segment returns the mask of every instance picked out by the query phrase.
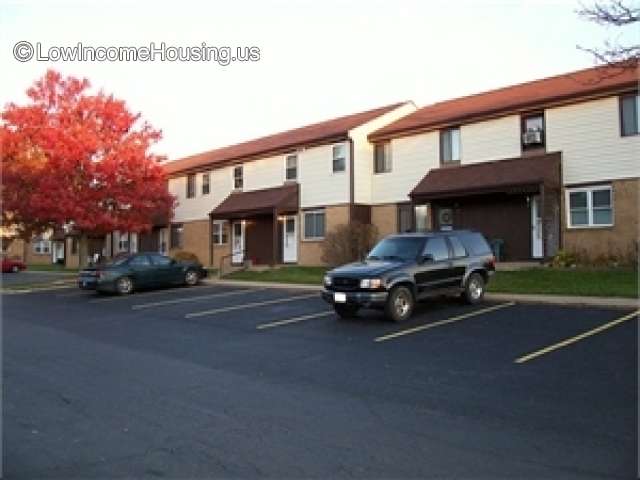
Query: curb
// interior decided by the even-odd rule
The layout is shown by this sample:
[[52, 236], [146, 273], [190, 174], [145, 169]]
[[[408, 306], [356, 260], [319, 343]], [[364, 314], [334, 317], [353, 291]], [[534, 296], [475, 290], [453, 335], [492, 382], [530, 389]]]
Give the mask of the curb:
[[[596, 297], [528, 294], [487, 293], [485, 297], [487, 300], [498, 301], [514, 301], [520, 303], [526, 303], [560, 305], [583, 307], [603, 307], [621, 309], [636, 309], [640, 308], [638, 299], [610, 297]], [[322, 291], [324, 287], [317, 285], [291, 284], [285, 283], [231, 280], [205, 279], [203, 283], [214, 285], [241, 286], [317, 291]]]

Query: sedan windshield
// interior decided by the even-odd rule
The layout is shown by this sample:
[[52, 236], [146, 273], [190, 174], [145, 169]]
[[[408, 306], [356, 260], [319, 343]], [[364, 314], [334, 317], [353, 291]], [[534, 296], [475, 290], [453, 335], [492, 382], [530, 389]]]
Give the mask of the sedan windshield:
[[416, 259], [424, 243], [424, 238], [416, 237], [397, 237], [384, 239], [375, 246], [367, 258], [369, 260], [388, 260], [411, 261]]

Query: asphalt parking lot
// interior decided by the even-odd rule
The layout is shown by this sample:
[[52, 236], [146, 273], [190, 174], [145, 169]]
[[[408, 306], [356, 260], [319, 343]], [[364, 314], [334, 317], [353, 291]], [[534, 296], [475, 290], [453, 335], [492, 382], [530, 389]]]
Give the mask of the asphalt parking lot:
[[4, 478], [166, 477], [385, 478], [635, 478], [637, 448], [637, 317], [630, 311], [503, 303], [466, 306], [452, 299], [422, 304], [408, 324], [389, 324], [378, 312], [364, 312], [356, 319], [339, 321], [315, 291], [211, 285], [140, 293], [128, 297], [102, 296], [69, 288], [3, 296], [4, 374]]

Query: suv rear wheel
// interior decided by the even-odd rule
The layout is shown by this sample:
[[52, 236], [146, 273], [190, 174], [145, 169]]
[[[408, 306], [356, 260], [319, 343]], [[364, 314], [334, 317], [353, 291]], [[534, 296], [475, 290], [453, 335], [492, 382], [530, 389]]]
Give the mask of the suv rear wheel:
[[470, 304], [476, 304], [481, 302], [483, 298], [485, 290], [485, 283], [484, 279], [482, 275], [478, 273], [471, 273], [466, 282], [464, 291], [462, 296], [465, 301]]
[[338, 305], [334, 305], [334, 309], [338, 316], [342, 318], [352, 318], [356, 316], [358, 311], [358, 307], [351, 305]]
[[410, 289], [404, 286], [396, 286], [391, 291], [388, 297], [385, 307], [385, 312], [387, 316], [395, 322], [403, 322], [411, 316], [415, 305], [415, 301], [412, 293]]

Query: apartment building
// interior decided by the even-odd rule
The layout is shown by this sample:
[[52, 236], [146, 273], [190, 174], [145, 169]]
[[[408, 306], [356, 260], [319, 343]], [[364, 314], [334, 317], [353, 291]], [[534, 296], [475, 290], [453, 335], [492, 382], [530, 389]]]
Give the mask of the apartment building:
[[371, 204], [371, 220], [382, 233], [430, 229], [473, 228], [481, 231], [500, 248], [503, 260], [539, 259], [552, 256], [561, 248], [593, 257], [631, 255], [638, 238], [638, 225], [640, 161], [638, 70], [598, 67], [508, 87], [426, 106], [370, 134], [367, 138], [374, 144], [373, 173], [356, 181], [368, 184], [357, 191], [356, 202]]
[[358, 200], [370, 196], [370, 182], [361, 180], [371, 177], [373, 148], [367, 137], [372, 132], [414, 111], [416, 107], [410, 102], [403, 102], [330, 120], [165, 163], [170, 192], [176, 196], [178, 204], [171, 224], [166, 228], [158, 228], [154, 240], [160, 251], [184, 250], [194, 253], [205, 265], [243, 264], [247, 261], [257, 265], [289, 264], [322, 265], [322, 244], [325, 234], [341, 224], [353, 221], [370, 222], [369, 207]]

